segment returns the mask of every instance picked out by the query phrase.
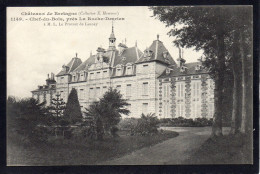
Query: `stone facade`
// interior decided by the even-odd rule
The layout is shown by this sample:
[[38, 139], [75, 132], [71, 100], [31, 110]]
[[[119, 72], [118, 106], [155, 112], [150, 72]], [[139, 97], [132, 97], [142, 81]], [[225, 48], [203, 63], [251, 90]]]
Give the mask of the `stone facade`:
[[93, 102], [98, 100], [110, 87], [115, 88], [120, 91], [124, 98], [126, 98], [131, 105], [127, 107], [131, 112], [128, 117], [140, 117], [142, 113], [154, 113], [160, 118], [169, 118], [182, 116], [188, 118], [206, 117], [211, 118], [214, 111], [214, 93], [213, 95], [214, 83], [207, 73], [201, 66], [201, 62], [189, 63], [185, 64], [185, 59], [181, 56], [177, 59], [178, 65], [173, 59], [158, 36], [153, 42], [150, 47], [143, 52], [138, 49], [137, 44], [133, 47], [128, 48], [125, 43], [120, 43], [116, 49], [116, 40], [113, 29], [109, 39], [109, 48], [106, 50], [99, 47], [96, 55], [91, 55], [87, 60], [83, 62], [76, 56], [67, 65], [63, 65], [61, 70], [56, 76], [56, 81], [53, 74], [46, 81], [46, 85], [40, 86], [36, 90], [32, 91], [32, 96], [41, 102], [46, 101], [48, 106], [55, 93], [59, 93], [66, 103], [69, 93], [73, 87], [76, 89], [78, 94], [80, 104], [83, 110]]

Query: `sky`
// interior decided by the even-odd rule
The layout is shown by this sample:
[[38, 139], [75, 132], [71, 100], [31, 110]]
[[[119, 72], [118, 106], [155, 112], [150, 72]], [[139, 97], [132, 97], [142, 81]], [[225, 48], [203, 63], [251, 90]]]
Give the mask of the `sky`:
[[[103, 20], [79, 21], [79, 17], [84, 18], [92, 17], [93, 18], [98, 17], [123, 18], [126, 20], [114, 20], [114, 32], [116, 39], [116, 45], [123, 41], [129, 47], [135, 46], [136, 41], [138, 47], [141, 51], [150, 46], [159, 33], [159, 38], [164, 44], [176, 62], [179, 55], [178, 50], [173, 44], [175, 38], [167, 36], [167, 32], [172, 28], [166, 28], [164, 24], [152, 16], [152, 12], [146, 7], [7, 7], [7, 96], [12, 95], [20, 98], [27, 97], [31, 97], [31, 91], [37, 88], [38, 85], [44, 85], [48, 74], [52, 72], [56, 74], [61, 70], [62, 65], [66, 64], [77, 54], [80, 59], [84, 61], [89, 57], [90, 53], [95, 54], [98, 47], [108, 48], [108, 39], [110, 35], [112, 26], [112, 20]], [[187, 63], [196, 61], [202, 55], [202, 51], [197, 52], [192, 49], [184, 49], [184, 57]], [[50, 18], [61, 18], [65, 21], [55, 21], [56, 26], [44, 26], [47, 22], [43, 21], [45, 17]], [[80, 26], [78, 22], [97, 23], [97, 26]], [[54, 15], [60, 13], [74, 13], [78, 15]], [[30, 13], [44, 13], [44, 15], [23, 15]], [[47, 15], [49, 11], [53, 15]], [[99, 11], [102, 15], [96, 15]], [[60, 22], [64, 26], [58, 26]], [[109, 15], [106, 13], [114, 13]]]

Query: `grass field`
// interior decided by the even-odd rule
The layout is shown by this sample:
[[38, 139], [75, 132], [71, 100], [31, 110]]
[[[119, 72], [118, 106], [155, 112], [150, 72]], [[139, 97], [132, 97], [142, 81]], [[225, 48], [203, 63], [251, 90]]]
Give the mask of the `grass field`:
[[106, 138], [102, 141], [98, 141], [79, 139], [72, 139], [68, 140], [60, 138], [53, 138], [48, 141], [48, 143], [42, 144], [27, 144], [19, 142], [15, 140], [8, 140], [7, 149], [7, 165], [10, 166], [35, 166], [62, 165], [93, 165], [98, 163], [104, 161], [116, 158], [132, 152], [141, 148], [151, 146], [171, 138], [178, 136], [178, 133], [170, 131], [165, 131], [149, 137], [135, 136], [130, 136], [126, 134], [129, 132], [121, 131], [119, 133], [120, 137], [114, 138]]
[[226, 135], [221, 137], [208, 139], [197, 151], [192, 154], [191, 158], [185, 161], [184, 164], [252, 164], [253, 162], [253, 158], [252, 154], [253, 154], [252, 140], [250, 136], [240, 135]]

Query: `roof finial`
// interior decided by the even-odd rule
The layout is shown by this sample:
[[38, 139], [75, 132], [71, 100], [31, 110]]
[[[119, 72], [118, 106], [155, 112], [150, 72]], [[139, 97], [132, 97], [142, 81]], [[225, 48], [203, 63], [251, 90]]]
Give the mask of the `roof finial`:
[[126, 44], [126, 37], [125, 39], [125, 46]]
[[159, 40], [159, 34], [157, 34], [157, 40]]
[[49, 78], [49, 73], [48, 75], [48, 80]]
[[76, 59], [77, 57], [77, 52], [76, 54]]
[[114, 33], [114, 31], [113, 20], [112, 21], [112, 33]]

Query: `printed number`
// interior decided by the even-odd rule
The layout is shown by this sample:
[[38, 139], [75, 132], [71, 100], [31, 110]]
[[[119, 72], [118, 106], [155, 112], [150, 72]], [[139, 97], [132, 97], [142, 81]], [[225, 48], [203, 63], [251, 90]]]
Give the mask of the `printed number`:
[[22, 21], [22, 17], [13, 17], [12, 16], [11, 21]]

